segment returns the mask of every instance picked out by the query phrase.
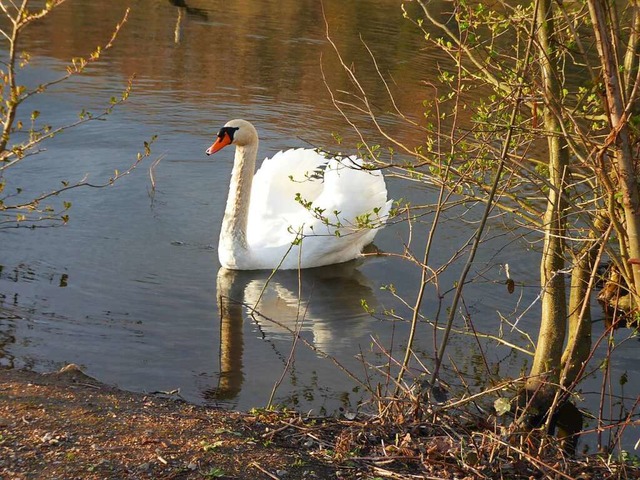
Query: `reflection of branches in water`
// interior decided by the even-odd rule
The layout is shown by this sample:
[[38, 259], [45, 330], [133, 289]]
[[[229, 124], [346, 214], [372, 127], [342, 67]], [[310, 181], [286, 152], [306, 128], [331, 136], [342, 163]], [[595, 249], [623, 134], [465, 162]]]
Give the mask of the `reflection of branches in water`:
[[15, 356], [8, 352], [9, 347], [16, 343], [15, 329], [16, 331], [15, 321], [20, 319], [21, 317], [10, 310], [6, 310], [5, 307], [0, 304], [0, 325], [3, 325], [7, 320], [6, 328], [4, 325], [0, 332], [0, 367], [11, 368], [15, 368]]
[[176, 44], [180, 43], [181, 35], [181, 28], [183, 16], [184, 11], [188, 16], [192, 16], [203, 20], [208, 21], [208, 13], [206, 10], [199, 8], [189, 7], [184, 0], [169, 0], [169, 3], [174, 6], [178, 7], [178, 14], [174, 31], [174, 41]]

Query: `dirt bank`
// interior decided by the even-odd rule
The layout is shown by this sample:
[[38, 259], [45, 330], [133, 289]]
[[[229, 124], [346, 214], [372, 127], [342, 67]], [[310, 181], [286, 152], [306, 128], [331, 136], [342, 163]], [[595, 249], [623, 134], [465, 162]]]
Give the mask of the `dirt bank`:
[[634, 456], [622, 462], [613, 455], [594, 454], [575, 458], [554, 447], [555, 439], [544, 436], [545, 449], [539, 449], [542, 432], [510, 436], [497, 418], [459, 410], [445, 409], [436, 413], [424, 407], [422, 415], [405, 417], [401, 410], [397, 415], [374, 416], [358, 415], [356, 419], [308, 418], [295, 413], [261, 411], [245, 413], [195, 406], [176, 399], [125, 392], [103, 384], [85, 375], [75, 367], [61, 372], [43, 375], [31, 372], [0, 369], [0, 480], [27, 479], [250, 479], [254, 480], [335, 479], [494, 479], [640, 479], [640, 461]]
[[195, 406], [179, 401], [126, 392], [104, 385], [74, 369], [65, 372], [43, 375], [22, 371], [0, 369], [0, 479], [133, 479], [276, 478], [287, 479], [353, 477], [355, 472], [345, 472], [314, 457], [311, 449], [280, 442], [269, 433], [275, 428], [270, 423], [269, 414], [245, 414]]

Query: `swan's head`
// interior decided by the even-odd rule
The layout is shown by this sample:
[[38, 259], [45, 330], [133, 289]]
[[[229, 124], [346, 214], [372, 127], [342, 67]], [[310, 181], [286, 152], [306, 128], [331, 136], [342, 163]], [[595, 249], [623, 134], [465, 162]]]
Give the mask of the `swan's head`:
[[239, 146], [244, 146], [253, 144], [257, 144], [258, 136], [257, 132], [252, 124], [244, 120], [236, 119], [228, 122], [219, 130], [215, 142], [206, 150], [206, 154], [210, 155], [217, 152], [226, 146], [231, 144]]

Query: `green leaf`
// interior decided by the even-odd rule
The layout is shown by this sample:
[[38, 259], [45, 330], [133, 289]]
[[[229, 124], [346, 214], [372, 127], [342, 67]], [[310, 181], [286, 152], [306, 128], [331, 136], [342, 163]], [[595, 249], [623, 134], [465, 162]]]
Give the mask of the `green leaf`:
[[622, 386], [624, 386], [628, 381], [628, 376], [627, 372], [624, 372], [621, 376], [619, 380], [619, 384]]
[[222, 446], [223, 446], [224, 442], [222, 440], [218, 440], [211, 443], [208, 442], [203, 440], [202, 442], [201, 440], [201, 444], [203, 451], [207, 452], [212, 451]]
[[494, 402], [494, 408], [498, 416], [501, 416], [510, 411], [511, 407], [511, 403], [509, 399], [504, 397], [503, 397], [496, 399]]

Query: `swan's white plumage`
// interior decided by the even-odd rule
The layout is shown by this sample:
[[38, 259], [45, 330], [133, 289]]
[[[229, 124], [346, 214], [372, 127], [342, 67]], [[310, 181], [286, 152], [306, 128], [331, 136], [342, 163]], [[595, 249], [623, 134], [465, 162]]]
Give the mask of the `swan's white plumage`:
[[[363, 248], [371, 242], [388, 217], [391, 201], [387, 201], [387, 191], [381, 171], [362, 169], [363, 162], [353, 157], [341, 159], [327, 158], [313, 149], [294, 149], [280, 152], [264, 161], [253, 177], [250, 192], [240, 186], [254, 170], [258, 139], [253, 126], [243, 120], [233, 120], [224, 127], [237, 128], [232, 143], [236, 145], [236, 158], [228, 202], [219, 245], [219, 260], [225, 268], [242, 270], [279, 268], [284, 269], [306, 268], [345, 262], [360, 256]], [[246, 213], [246, 222], [234, 217], [243, 216], [240, 197], [251, 194]], [[368, 215], [369, 224], [363, 228], [356, 218]], [[292, 245], [296, 238], [296, 232], [301, 232], [303, 237], [300, 245]], [[311, 207], [306, 208], [300, 202], [311, 202]], [[241, 225], [245, 225], [246, 232], [237, 232]], [[234, 232], [224, 226], [232, 223]], [[208, 152], [218, 151], [212, 147]]]

